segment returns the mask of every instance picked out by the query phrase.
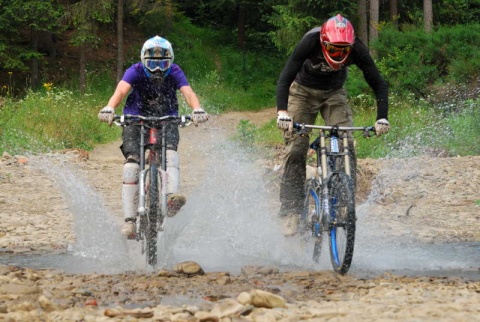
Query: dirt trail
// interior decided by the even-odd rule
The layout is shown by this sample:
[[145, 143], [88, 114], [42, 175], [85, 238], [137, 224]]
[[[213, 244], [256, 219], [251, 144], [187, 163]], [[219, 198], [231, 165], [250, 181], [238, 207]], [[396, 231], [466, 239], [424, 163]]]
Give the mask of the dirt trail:
[[[161, 271], [113, 274], [71, 274], [56, 270], [13, 267], [0, 264], [0, 321], [239, 321], [480, 321], [480, 227], [480, 207], [474, 203], [480, 199], [480, 156], [460, 158], [434, 158], [426, 157], [392, 160], [360, 160], [361, 185], [373, 188], [359, 207], [358, 251], [354, 260], [361, 264], [377, 253], [377, 271], [389, 260], [402, 261], [401, 255], [412, 259], [410, 254], [397, 252], [397, 258], [390, 258], [391, 254], [380, 252], [380, 245], [368, 254], [365, 246], [386, 241], [385, 237], [410, 242], [429, 251], [430, 246], [471, 244], [469, 263], [464, 269], [469, 271], [469, 278], [449, 277], [432, 277], [434, 271], [425, 270], [425, 276], [410, 277], [388, 273], [367, 278], [364, 274], [335, 275], [329, 270], [313, 271], [300, 268], [279, 271], [277, 267], [243, 267], [240, 274], [207, 271], [204, 275], [175, 272], [174, 265]], [[93, 199], [73, 204], [67, 202], [69, 190], [80, 188], [76, 177], [66, 177], [60, 186], [49, 174], [49, 167], [34, 157], [26, 161], [19, 157], [3, 155], [0, 166], [0, 259], [21, 254], [63, 252], [78, 240], [82, 231], [75, 231], [74, 211], [90, 210], [95, 204]], [[273, 109], [256, 113], [228, 113], [212, 117], [208, 124], [181, 129], [181, 188], [189, 200], [195, 200], [198, 185], [209, 178], [213, 168], [205, 160], [220, 160], [217, 142], [235, 133], [239, 121], [243, 118], [260, 125], [274, 117]], [[66, 164], [85, 176], [86, 184], [100, 196], [102, 204], [115, 222], [122, 223], [120, 195], [122, 160], [118, 141], [95, 148], [89, 155], [75, 151], [41, 156], [57, 165]], [[279, 304], [277, 308], [262, 308], [258, 305], [240, 305], [236, 295], [254, 290], [266, 290], [269, 300]], [[272, 170], [278, 161], [260, 157], [253, 163], [271, 177], [278, 174]], [[425, 261], [429, 254], [421, 253], [417, 266], [419, 271], [432, 266]], [[379, 234], [370, 236], [372, 240], [363, 239], [372, 230]], [[271, 201], [273, 211], [279, 203], [274, 197]], [[275, 179], [270, 184], [275, 198]], [[94, 219], [89, 225], [101, 224]]]

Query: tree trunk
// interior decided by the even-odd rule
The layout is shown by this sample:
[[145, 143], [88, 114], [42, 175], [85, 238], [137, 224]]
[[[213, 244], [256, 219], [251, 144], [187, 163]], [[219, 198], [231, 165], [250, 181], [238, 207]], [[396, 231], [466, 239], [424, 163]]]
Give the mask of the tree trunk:
[[[31, 79], [30, 84], [31, 88], [34, 89], [38, 88], [39, 84], [39, 69], [38, 58], [34, 57], [32, 57], [30, 63], [30, 69], [31, 67], [30, 75]], [[38, 52], [38, 48], [39, 48], [38, 44], [39, 40], [38, 33], [36, 30], [32, 31], [31, 44], [33, 51]]]
[[245, 5], [243, 1], [239, 1], [238, 6], [238, 10], [237, 31], [238, 29], [237, 42], [239, 48], [244, 48], [246, 39], [246, 12]]
[[118, 83], [121, 79], [124, 72], [123, 68], [124, 62], [124, 54], [123, 50], [124, 40], [123, 30], [124, 30], [123, 24], [124, 14], [124, 0], [118, 0], [117, 19], [117, 56], [117, 67], [116, 78]]
[[79, 88], [81, 94], [84, 94], [86, 89], [86, 47], [83, 43], [79, 48], [80, 52], [80, 59]]
[[393, 27], [394, 26], [398, 31], [398, 1], [396, 0], [390, 0], [390, 15]]
[[[370, 4], [369, 35], [369, 44], [370, 44], [375, 40], [378, 38], [378, 34], [379, 12], [379, 0], [370, 0]], [[370, 49], [370, 51], [371, 55], [375, 58], [376, 57], [376, 53], [374, 50]]]
[[359, 0], [358, 3], [358, 9], [359, 23], [357, 27], [355, 28], [357, 31], [357, 37], [361, 40], [366, 44], [368, 44], [368, 27], [367, 23], [368, 19], [367, 8], [367, 0]]
[[433, 21], [433, 17], [432, 0], [425, 0], [423, 1], [424, 9], [423, 7], [424, 15], [424, 29], [426, 33], [430, 33], [432, 31]]

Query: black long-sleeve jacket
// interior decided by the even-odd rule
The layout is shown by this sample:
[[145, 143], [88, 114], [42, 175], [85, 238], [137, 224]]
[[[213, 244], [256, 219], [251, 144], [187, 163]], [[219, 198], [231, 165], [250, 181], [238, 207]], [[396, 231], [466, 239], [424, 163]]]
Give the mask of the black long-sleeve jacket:
[[348, 70], [347, 66], [354, 64], [358, 66], [362, 71], [365, 79], [374, 92], [377, 100], [377, 120], [383, 118], [387, 119], [388, 115], [388, 85], [381, 76], [367, 48], [360, 39], [356, 38], [352, 49], [345, 65], [337, 71], [333, 70], [326, 61], [321, 50], [320, 37], [320, 27], [316, 27], [305, 34], [292, 53], [278, 79], [276, 91], [277, 110], [287, 110], [288, 103], [289, 87], [294, 80], [301, 85], [312, 88], [323, 90], [339, 89], [343, 86], [347, 78]]

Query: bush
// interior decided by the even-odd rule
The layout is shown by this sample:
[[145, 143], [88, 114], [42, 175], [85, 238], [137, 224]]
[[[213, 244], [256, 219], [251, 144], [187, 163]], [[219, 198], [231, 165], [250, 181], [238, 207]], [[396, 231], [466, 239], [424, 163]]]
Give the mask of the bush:
[[418, 28], [400, 32], [390, 26], [381, 30], [379, 38], [372, 46], [379, 54], [380, 59], [379, 66], [381, 73], [385, 76], [393, 91], [400, 92], [410, 92], [415, 93], [417, 97], [426, 96], [430, 85], [440, 82], [467, 82], [480, 77], [480, 54], [478, 50], [478, 44], [480, 40], [480, 24], [475, 24], [450, 27], [440, 27], [435, 31], [429, 34]]

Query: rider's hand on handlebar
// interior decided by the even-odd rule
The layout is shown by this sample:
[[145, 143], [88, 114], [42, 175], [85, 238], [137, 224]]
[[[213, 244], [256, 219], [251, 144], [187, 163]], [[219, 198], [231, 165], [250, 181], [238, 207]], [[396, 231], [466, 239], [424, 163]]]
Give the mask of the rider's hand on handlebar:
[[105, 107], [101, 109], [98, 115], [98, 120], [99, 118], [100, 122], [105, 122], [109, 124], [110, 125], [112, 125], [114, 118], [114, 108], [107, 106], [105, 106]]
[[390, 127], [389, 121], [384, 118], [381, 119], [377, 120], [374, 127], [375, 127], [375, 132], [377, 136], [380, 136], [387, 133], [389, 131]]
[[199, 122], [200, 123], [206, 122], [209, 119], [209, 115], [201, 108], [196, 108], [198, 109], [194, 109], [192, 115], [192, 121], [196, 126]]
[[292, 131], [293, 127], [293, 123], [292, 118], [288, 115], [287, 111], [283, 110], [279, 110], [277, 113], [277, 127], [282, 130], [287, 131]]

